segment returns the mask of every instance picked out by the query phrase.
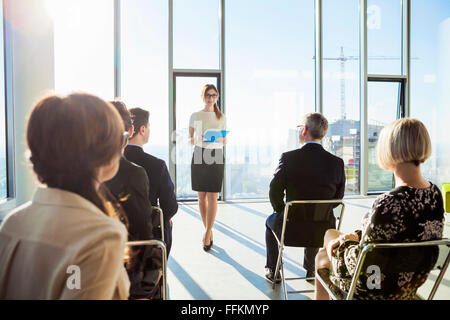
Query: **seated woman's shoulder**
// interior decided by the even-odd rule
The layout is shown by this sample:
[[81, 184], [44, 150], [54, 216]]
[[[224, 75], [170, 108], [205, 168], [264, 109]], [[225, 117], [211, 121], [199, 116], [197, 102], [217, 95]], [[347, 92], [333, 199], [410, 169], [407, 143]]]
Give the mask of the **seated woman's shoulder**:
[[392, 189], [391, 191], [383, 193], [376, 198], [373, 204], [373, 209], [377, 207], [384, 206], [388, 206], [394, 204], [399, 201], [401, 197], [399, 197], [397, 193], [392, 192]]
[[85, 236], [94, 238], [103, 239], [114, 239], [120, 242], [124, 242], [127, 240], [128, 234], [127, 230], [125, 225], [117, 219], [111, 217], [105, 216], [105, 219], [98, 220], [90, 225], [85, 227]]

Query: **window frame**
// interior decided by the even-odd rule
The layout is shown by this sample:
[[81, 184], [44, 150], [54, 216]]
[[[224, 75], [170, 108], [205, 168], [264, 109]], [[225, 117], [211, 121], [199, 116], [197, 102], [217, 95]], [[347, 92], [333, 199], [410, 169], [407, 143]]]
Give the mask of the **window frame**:
[[[170, 114], [172, 129], [173, 134], [177, 130], [176, 125], [176, 79], [179, 77], [195, 78], [196, 77], [213, 77], [217, 78], [217, 89], [222, 93], [222, 72], [219, 70], [204, 70], [200, 71], [190, 70], [192, 71], [184, 70], [174, 70], [173, 74], [172, 83], [173, 83], [172, 90], [172, 97], [171, 101], [173, 104]], [[176, 156], [176, 152], [169, 157], [170, 168], [173, 168], [173, 176], [172, 180], [174, 183], [176, 193], [177, 191], [177, 173]], [[172, 150], [176, 149], [176, 141], [175, 136], [177, 135], [172, 134], [170, 138], [170, 143], [169, 147], [171, 151], [170, 154], [172, 154]], [[224, 196], [225, 182], [225, 178], [222, 183], [222, 192], [219, 193], [219, 201], [223, 200]], [[177, 196], [177, 201], [184, 202], [193, 202], [198, 200], [196, 199], [186, 198], [182, 198], [178, 199], [178, 194]], [[220, 95], [217, 101], [220, 109], [223, 110], [222, 95]], [[172, 161], [175, 160], [175, 163]]]
[[[398, 103], [396, 107], [396, 119], [405, 118], [406, 116], [406, 98], [407, 76], [376, 75], [369, 75], [367, 78], [367, 82], [380, 82], [397, 83], [399, 84], [398, 95], [398, 100], [397, 98]], [[368, 185], [367, 194], [369, 196], [375, 195], [379, 195], [390, 190], [370, 190]], [[392, 186], [396, 185], [395, 184], [394, 176], [392, 174]], [[368, 136], [365, 138], [368, 139]]]
[[12, 69], [13, 67], [11, 41], [11, 26], [8, 24], [6, 19], [7, 5], [5, 0], [0, 0], [0, 4], [3, 9], [2, 21], [3, 27], [3, 33], [2, 35], [4, 59], [2, 62], [4, 65], [4, 78], [5, 102], [5, 133], [6, 148], [7, 192], [6, 198], [0, 201], [0, 222], [5, 214], [16, 206], [16, 194], [15, 171], [15, 156], [14, 152], [15, 148], [14, 131], [14, 109], [13, 88]]

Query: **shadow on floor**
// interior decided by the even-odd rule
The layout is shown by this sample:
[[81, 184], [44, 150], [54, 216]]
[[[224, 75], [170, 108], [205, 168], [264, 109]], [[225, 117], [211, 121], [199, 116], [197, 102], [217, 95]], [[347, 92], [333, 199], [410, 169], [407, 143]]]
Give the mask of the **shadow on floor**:
[[[266, 257], [266, 252], [265, 245], [249, 237], [237, 230], [231, 227], [216, 220], [214, 228], [231, 238], [232, 238], [248, 248], [265, 257]], [[305, 276], [304, 272], [299, 266], [299, 262], [289, 258], [285, 256], [284, 259], [285, 270], [289, 270], [291, 272], [295, 275], [300, 276]], [[181, 209], [196, 219], [201, 221], [200, 213], [195, 209], [188, 205], [179, 206]], [[265, 271], [263, 267], [261, 269], [263, 273]]]
[[244, 279], [242, 280], [248, 282], [252, 284], [255, 288], [261, 292], [270, 299], [280, 299], [281, 295], [280, 294], [279, 286], [274, 290], [272, 290], [271, 285], [264, 277], [244, 267], [244, 266], [228, 255], [228, 253], [222, 248], [220, 246], [214, 245], [210, 252], [213, 256], [228, 264], [241, 274]]
[[206, 293], [180, 264], [171, 256], [168, 262], [168, 267], [174, 275], [185, 288], [192, 296], [196, 300], [211, 300], [212, 298]]

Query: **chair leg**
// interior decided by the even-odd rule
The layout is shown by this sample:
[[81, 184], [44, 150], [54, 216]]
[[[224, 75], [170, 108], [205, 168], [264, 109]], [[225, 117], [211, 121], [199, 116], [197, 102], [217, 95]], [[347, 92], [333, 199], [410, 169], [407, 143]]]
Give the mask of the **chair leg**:
[[282, 262], [281, 263], [282, 258], [283, 246], [281, 245], [279, 249], [279, 253], [278, 255], [277, 262], [274, 274], [274, 279], [272, 288], [275, 289], [275, 288], [277, 277], [278, 272], [280, 269]]
[[281, 274], [283, 287], [285, 300], [288, 300], [288, 292], [287, 292], [285, 276], [284, 271], [284, 265], [282, 262], [281, 267]]
[[433, 300], [433, 299], [438, 288], [450, 263], [450, 253], [449, 253], [438, 276], [437, 280], [435, 282], [427, 300]]

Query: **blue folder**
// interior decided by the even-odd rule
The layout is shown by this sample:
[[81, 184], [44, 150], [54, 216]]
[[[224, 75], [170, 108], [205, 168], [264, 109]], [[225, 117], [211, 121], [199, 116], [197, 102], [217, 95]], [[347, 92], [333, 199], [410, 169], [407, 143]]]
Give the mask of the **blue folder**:
[[203, 138], [207, 140], [202, 141], [205, 143], [211, 143], [218, 142], [217, 140], [220, 138], [225, 138], [227, 133], [230, 131], [222, 130], [208, 130], [204, 133]]

